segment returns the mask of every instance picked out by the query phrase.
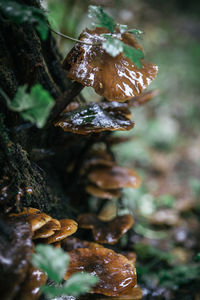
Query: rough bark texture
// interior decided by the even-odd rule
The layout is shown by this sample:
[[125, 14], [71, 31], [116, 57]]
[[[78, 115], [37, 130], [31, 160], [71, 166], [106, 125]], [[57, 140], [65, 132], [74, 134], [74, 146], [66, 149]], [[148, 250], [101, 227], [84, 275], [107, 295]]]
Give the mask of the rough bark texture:
[[[0, 95], [0, 187], [1, 191], [0, 202], [0, 212], [15, 210], [19, 210], [24, 206], [30, 206], [37, 207], [45, 211], [50, 210], [53, 215], [66, 216], [70, 216], [74, 213], [69, 209], [69, 204], [70, 192], [76, 191], [76, 180], [73, 173], [73, 180], [66, 179], [65, 170], [67, 163], [75, 159], [80, 163], [82, 150], [86, 149], [88, 144], [88, 138], [79, 138], [79, 143], [73, 135], [65, 133], [60, 129], [53, 126], [53, 121], [71, 100], [78, 95], [83, 87], [79, 84], [70, 82], [66, 78], [66, 72], [62, 69], [61, 60], [55, 42], [50, 31], [47, 40], [42, 41], [34, 27], [29, 24], [22, 24], [18, 25], [0, 19], [0, 75], [1, 89], [12, 99], [19, 85], [27, 84], [29, 88], [36, 83], [40, 83], [49, 92], [56, 102], [44, 129], [40, 130], [34, 126], [22, 120], [19, 115], [8, 110], [2, 95]], [[40, 7], [37, 0], [25, 0], [19, 2], [29, 5]]]

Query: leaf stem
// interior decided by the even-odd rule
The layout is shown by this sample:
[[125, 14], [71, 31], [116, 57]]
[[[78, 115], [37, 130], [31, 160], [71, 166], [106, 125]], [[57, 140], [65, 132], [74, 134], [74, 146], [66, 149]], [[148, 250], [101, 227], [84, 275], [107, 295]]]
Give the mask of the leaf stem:
[[58, 32], [51, 28], [50, 29], [50, 30], [58, 35], [60, 35], [60, 36], [72, 41], [83, 44], [95, 46], [101, 45], [101, 43], [89, 43], [79, 40], [63, 34], [63, 33]]

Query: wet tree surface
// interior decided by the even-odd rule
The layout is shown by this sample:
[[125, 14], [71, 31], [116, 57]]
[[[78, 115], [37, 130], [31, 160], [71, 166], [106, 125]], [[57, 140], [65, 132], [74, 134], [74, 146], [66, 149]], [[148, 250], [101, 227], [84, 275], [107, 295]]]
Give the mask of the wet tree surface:
[[[129, 109], [131, 105], [116, 103], [86, 104], [78, 105], [74, 111], [67, 110], [59, 117], [60, 113], [71, 103], [76, 100], [80, 103], [78, 97], [83, 87], [81, 83], [73, 82], [67, 78], [66, 73], [62, 66], [62, 59], [51, 32], [49, 32], [47, 40], [43, 41], [33, 26], [29, 24], [22, 24], [18, 25], [11, 22], [5, 22], [0, 17], [0, 73], [1, 87], [12, 100], [19, 85], [27, 84], [29, 88], [39, 82], [55, 100], [55, 105], [44, 128], [40, 129], [20, 118], [18, 114], [8, 110], [5, 100], [0, 93], [0, 209], [1, 215], [19, 212], [24, 207], [35, 207], [57, 219], [70, 218], [77, 220], [79, 215], [89, 211], [94, 212], [88, 200], [91, 194], [102, 199], [120, 197], [122, 185], [106, 185], [102, 180], [105, 176], [99, 179], [105, 185], [99, 186], [97, 180], [94, 175], [96, 165], [100, 174], [104, 171], [114, 177], [113, 169], [118, 168], [111, 146], [120, 143], [120, 138], [112, 139], [111, 132], [104, 131], [102, 127], [113, 129], [132, 128], [134, 124], [129, 117]], [[157, 151], [160, 145], [151, 152], [151, 165], [146, 165], [139, 159], [135, 165], [145, 169], [147, 186], [154, 182], [156, 186], [152, 193], [156, 198], [161, 194], [171, 194], [179, 199], [175, 207], [171, 208], [166, 202], [156, 208], [152, 216], [146, 216], [142, 221], [145, 226], [131, 229], [126, 236], [126, 242], [120, 241], [110, 248], [116, 251], [137, 251], [139, 285], [143, 288], [143, 299], [184, 300], [199, 300], [199, 267], [195, 263], [195, 257], [199, 250], [199, 208], [194, 202], [199, 200], [199, 188], [197, 184], [193, 190], [196, 196], [191, 196], [191, 191], [186, 188], [186, 173], [193, 173], [198, 179], [199, 171], [195, 159], [191, 158], [194, 152], [197, 157], [199, 144], [197, 140], [186, 148], [179, 146], [176, 150], [179, 156], [170, 156], [166, 153]], [[5, 237], [6, 232], [16, 240], [16, 234], [3, 220], [0, 229]], [[94, 241], [91, 231], [81, 229], [78, 237], [87, 240]], [[30, 239], [31, 235], [28, 228], [19, 221], [15, 228], [22, 226], [23, 239]], [[174, 268], [170, 278], [165, 279], [169, 274], [160, 274], [161, 270], [168, 270], [177, 265], [186, 267], [178, 271]], [[185, 281], [177, 280], [178, 284], [176, 289], [170, 287], [176, 284], [176, 278], [184, 277], [183, 274], [191, 274], [191, 278]], [[96, 131], [90, 128], [91, 122], [87, 117], [87, 109], [92, 113]], [[37, 0], [27, 1], [21, 3], [39, 8], [40, 4]], [[110, 299], [99, 295], [87, 295], [82, 299]], [[132, 102], [132, 106], [138, 106], [149, 99], [147, 95], [147, 99], [136, 99]], [[96, 205], [98, 214], [107, 202], [103, 200]], [[176, 262], [171, 262], [166, 254], [174, 251]], [[158, 273], [167, 284], [163, 285], [159, 283], [154, 275]], [[25, 276], [21, 275], [13, 288], [18, 289]], [[141, 228], [145, 228], [148, 221], [150, 231], [144, 235]], [[156, 233], [165, 232], [165, 237], [157, 239]], [[16, 244], [12, 251], [20, 251], [21, 245]], [[29, 255], [32, 250], [31, 241], [26, 250]], [[106, 116], [106, 124], [101, 125], [102, 115]], [[95, 149], [95, 145], [100, 145], [101, 156]], [[85, 250], [74, 250], [74, 257]], [[12, 241], [5, 238], [5, 242], [9, 248]], [[22, 267], [28, 271], [27, 261]], [[79, 135], [73, 134], [78, 130], [83, 133]], [[149, 114], [154, 114], [153, 109], [149, 109]], [[155, 232], [154, 236], [148, 236], [149, 233]], [[173, 247], [168, 243], [170, 237]]]

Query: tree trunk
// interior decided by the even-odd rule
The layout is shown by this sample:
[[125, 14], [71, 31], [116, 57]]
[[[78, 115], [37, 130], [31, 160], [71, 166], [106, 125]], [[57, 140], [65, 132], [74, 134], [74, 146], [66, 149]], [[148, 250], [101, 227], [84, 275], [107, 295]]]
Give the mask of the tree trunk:
[[[50, 211], [52, 215], [61, 216], [71, 216], [75, 214], [70, 208], [69, 202], [70, 196], [76, 190], [77, 180], [73, 173], [73, 180], [66, 179], [66, 164], [74, 160], [81, 162], [82, 151], [87, 148], [90, 142], [87, 138], [76, 138], [73, 134], [64, 133], [61, 129], [53, 127], [53, 121], [73, 98], [78, 95], [83, 87], [77, 83], [73, 83], [67, 80], [65, 71], [62, 69], [61, 58], [59, 54], [54, 40], [50, 31], [47, 40], [42, 41], [34, 27], [29, 24], [23, 24], [19, 25], [0, 19], [0, 80], [2, 89], [12, 100], [19, 85], [27, 84], [29, 88], [36, 83], [40, 83], [51, 95], [55, 100], [55, 105], [44, 129], [40, 130], [34, 126], [22, 120], [17, 113], [9, 111], [1, 94], [0, 95], [0, 207], [0, 211], [5, 212], [20, 210], [23, 206], [32, 206], [46, 211]], [[29, 0], [19, 2], [28, 5], [39, 7], [37, 0]]]

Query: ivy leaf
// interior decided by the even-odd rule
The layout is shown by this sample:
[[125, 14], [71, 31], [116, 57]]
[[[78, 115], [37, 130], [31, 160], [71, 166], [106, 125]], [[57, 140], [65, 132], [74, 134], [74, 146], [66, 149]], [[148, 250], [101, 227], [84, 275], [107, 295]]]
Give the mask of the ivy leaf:
[[35, 123], [38, 128], [42, 128], [45, 124], [45, 123], [54, 104], [54, 100], [53, 99], [50, 95], [48, 91], [43, 88], [40, 84], [37, 84], [31, 88], [30, 93], [30, 94], [26, 92], [27, 87], [26, 85], [22, 86], [19, 87], [15, 95], [13, 100], [11, 101], [5, 93], [1, 90], [1, 94], [3, 95], [7, 102], [8, 107], [13, 111], [18, 112], [24, 120], [31, 121], [29, 122]]
[[123, 44], [123, 52], [124, 56], [129, 58], [138, 68], [142, 68], [142, 63], [141, 65], [140, 59], [143, 59], [144, 57], [144, 53], [139, 49], [137, 49], [128, 45], [124, 43]]
[[35, 251], [36, 251], [33, 255], [31, 261], [34, 266], [40, 269], [48, 274], [48, 277], [57, 283], [60, 283], [62, 279], [63, 279], [66, 272], [69, 260], [69, 255], [59, 248], [55, 248], [49, 245], [42, 245], [42, 244], [36, 246]]
[[110, 55], [114, 57], [121, 53], [123, 50], [123, 44], [120, 40], [107, 35], [105, 35], [103, 36], [107, 39], [102, 43], [102, 48]]
[[128, 26], [126, 25], [121, 24], [117, 24], [121, 34], [122, 34], [128, 30]]
[[89, 8], [88, 12], [88, 16], [91, 18], [96, 18], [98, 21], [98, 23], [94, 23], [95, 26], [98, 27], [103, 27], [107, 29], [112, 33], [114, 33], [115, 27], [116, 29], [116, 24], [113, 19], [109, 15], [104, 12], [102, 7], [100, 6], [96, 6], [90, 5]]
[[40, 34], [41, 38], [44, 40], [47, 38], [48, 34], [48, 26], [44, 12], [40, 9], [30, 6], [21, 4], [14, 1], [9, 1], [1, 0], [0, 6], [0, 10], [5, 17], [9, 20], [15, 23], [20, 24], [26, 22], [30, 24], [35, 24], [36, 28]]

